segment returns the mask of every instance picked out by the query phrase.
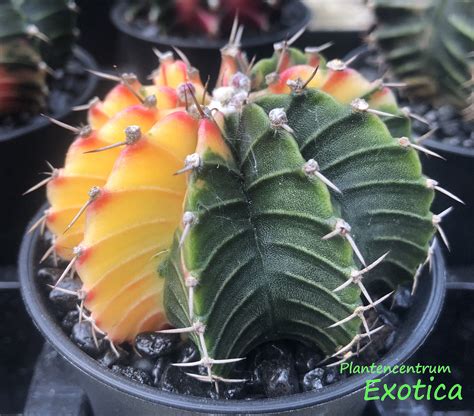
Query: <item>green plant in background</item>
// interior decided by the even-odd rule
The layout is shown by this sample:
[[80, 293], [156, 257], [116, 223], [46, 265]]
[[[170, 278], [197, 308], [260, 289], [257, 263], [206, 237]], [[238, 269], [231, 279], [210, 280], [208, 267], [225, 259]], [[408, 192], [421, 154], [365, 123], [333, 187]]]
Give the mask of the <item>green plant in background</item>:
[[143, 0], [138, 2], [131, 2], [125, 17], [129, 22], [142, 17], [150, 24], [156, 26], [160, 33], [171, 35], [181, 35], [200, 34], [211, 38], [226, 37], [234, 18], [237, 14], [240, 20], [246, 27], [259, 31], [269, 31], [272, 16], [279, 13], [281, 1], [277, 0], [161, 0]]
[[76, 32], [75, 24], [76, 20], [76, 9], [74, 3], [66, 0], [0, 0], [0, 115], [14, 115], [20, 113], [37, 113], [46, 106], [46, 99], [48, 92], [48, 73], [62, 69], [71, 55]]
[[407, 84], [406, 93], [409, 98], [416, 100], [428, 100], [435, 104], [448, 102], [462, 109], [466, 109], [466, 116], [473, 118], [473, 85], [472, 78], [474, 63], [474, 3], [470, 0], [371, 0], [377, 18], [377, 28], [372, 34], [372, 38], [376, 43], [393, 76]]

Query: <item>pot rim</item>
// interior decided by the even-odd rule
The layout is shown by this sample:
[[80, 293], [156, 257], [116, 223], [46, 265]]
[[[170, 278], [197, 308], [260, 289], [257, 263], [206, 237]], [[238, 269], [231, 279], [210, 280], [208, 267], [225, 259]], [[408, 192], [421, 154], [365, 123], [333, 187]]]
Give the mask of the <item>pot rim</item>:
[[[164, 44], [180, 48], [205, 49], [221, 49], [227, 42], [227, 40], [221, 39], [217, 40], [213, 40], [200, 36], [198, 37], [202, 42], [196, 44], [196, 37], [185, 38], [177, 36], [171, 36], [157, 35], [153, 37], [149, 37], [143, 34], [140, 30], [133, 27], [127, 23], [123, 17], [125, 8], [128, 4], [124, 1], [116, 3], [112, 8], [110, 14], [110, 18], [117, 30], [130, 36], [151, 44]], [[256, 47], [268, 43], [272, 43], [293, 35], [300, 29], [307, 25], [311, 17], [309, 9], [299, 0], [291, 0], [290, 5], [294, 8], [299, 7], [300, 15], [300, 19], [294, 19], [299, 22], [285, 29], [270, 33], [265, 33], [242, 39], [242, 48]]]
[[[92, 74], [87, 74], [87, 83], [86, 87], [76, 99], [72, 102], [71, 107], [63, 109], [63, 110], [50, 115], [59, 120], [63, 119], [72, 112], [72, 107], [83, 104], [92, 94], [95, 90], [98, 84], [99, 79]], [[50, 121], [43, 117], [34, 122], [25, 126], [19, 127], [6, 134], [0, 135], [0, 143], [9, 141], [28, 134], [36, 130], [43, 128], [48, 125], [50, 125]], [[95, 70], [98, 68], [95, 60], [90, 53], [81, 47], [76, 45], [73, 49], [73, 54], [84, 68]]]
[[474, 158], [474, 148], [466, 148], [459, 146], [457, 146], [446, 143], [431, 139], [426, 139], [422, 142], [426, 147], [440, 151], [450, 154], [453, 154], [458, 156]]
[[[25, 305], [36, 326], [47, 340], [66, 360], [83, 373], [110, 388], [140, 400], [183, 410], [213, 414], [233, 414], [238, 413], [255, 414], [285, 412], [318, 405], [338, 399], [342, 396], [354, 394], [362, 389], [368, 380], [373, 379], [374, 375], [369, 373], [351, 376], [320, 391], [302, 393], [280, 398], [252, 400], [215, 400], [165, 392], [153, 387], [135, 383], [106, 369], [80, 349], [69, 339], [59, 324], [54, 321], [43, 296], [36, 288], [34, 271], [37, 266], [35, 252], [41, 233], [37, 230], [31, 234], [25, 232], [20, 251], [18, 268], [22, 294]], [[438, 243], [436, 242], [433, 256], [431, 276], [433, 283], [429, 288], [425, 307], [412, 332], [412, 336], [404, 340], [398, 348], [392, 348], [376, 365], [393, 366], [407, 361], [425, 340], [431, 332], [442, 310], [446, 286], [446, 277], [444, 260]], [[44, 212], [44, 205], [28, 225], [27, 230]], [[386, 374], [376, 375], [382, 379]], [[420, 289], [414, 294], [420, 296]]]

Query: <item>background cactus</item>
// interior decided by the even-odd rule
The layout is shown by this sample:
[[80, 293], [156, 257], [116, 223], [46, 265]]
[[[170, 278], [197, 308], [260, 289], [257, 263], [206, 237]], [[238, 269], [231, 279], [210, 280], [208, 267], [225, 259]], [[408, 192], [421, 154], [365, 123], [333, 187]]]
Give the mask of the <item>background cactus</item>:
[[37, 113], [46, 107], [47, 85], [47, 71], [61, 69], [71, 55], [72, 45], [76, 35], [75, 30], [76, 13], [74, 3], [66, 0], [0, 0], [0, 115], [14, 115], [20, 113]]
[[[366, 337], [378, 328], [369, 328], [364, 312], [386, 299], [392, 288], [416, 277], [430, 252], [429, 241], [439, 224], [446, 212], [433, 216], [430, 207], [435, 189], [447, 192], [422, 174], [417, 151], [430, 152], [408, 139], [409, 119], [397, 106], [394, 95], [382, 80], [369, 81], [349, 67], [350, 62], [325, 61], [315, 49], [303, 53], [278, 44], [274, 59], [256, 64], [253, 70], [238, 49], [225, 48], [220, 83], [208, 101], [198, 76], [189, 64], [158, 53], [162, 64], [154, 74], [154, 87], [121, 81], [103, 102], [92, 102], [88, 118], [98, 129], [73, 143], [62, 175], [80, 176], [81, 201], [73, 184], [61, 188], [60, 174], [48, 182], [48, 194], [53, 210], [67, 212], [60, 228], [47, 224], [59, 240], [62, 227], [72, 223], [77, 241], [65, 243], [59, 254], [71, 260], [59, 281], [75, 266], [84, 285], [80, 295], [90, 313], [88, 319], [114, 343], [133, 340], [137, 332], [161, 328], [169, 322], [178, 328], [164, 331], [189, 333], [199, 347], [202, 359], [186, 366], [202, 364], [208, 368], [208, 376], [193, 375], [203, 381], [225, 380], [231, 366], [210, 370], [214, 364], [232, 364], [254, 346], [268, 339], [294, 338], [317, 345], [328, 355], [338, 355], [338, 348], [348, 343], [347, 353], [361, 323]], [[152, 101], [168, 103], [163, 110], [145, 106], [144, 93], [166, 97]], [[107, 167], [96, 176], [96, 159], [101, 154]], [[102, 182], [87, 196], [85, 192], [94, 178]], [[99, 152], [83, 154], [85, 142], [88, 150], [97, 144]], [[123, 135], [133, 136], [133, 140], [123, 140]], [[143, 112], [151, 113], [144, 123]], [[162, 278], [156, 274], [158, 264]]]
[[473, 50], [474, 40], [474, 8], [470, 0], [424, 0], [408, 1], [372, 0], [378, 23], [371, 37], [376, 43], [393, 77], [407, 83], [406, 93], [409, 98], [423, 100], [430, 99], [435, 105], [446, 100], [462, 109], [472, 105], [473, 93], [472, 73], [474, 60]]
[[274, 16], [279, 14], [281, 1], [245, 0], [206, 1], [200, 0], [143, 0], [130, 5], [125, 17], [129, 21], [144, 17], [148, 23], [156, 26], [160, 33], [171, 35], [185, 35], [198, 34], [213, 38], [219, 37], [223, 38], [228, 35], [229, 28], [235, 16], [239, 15], [240, 21], [248, 28], [260, 31], [267, 31], [270, 27], [270, 22]]

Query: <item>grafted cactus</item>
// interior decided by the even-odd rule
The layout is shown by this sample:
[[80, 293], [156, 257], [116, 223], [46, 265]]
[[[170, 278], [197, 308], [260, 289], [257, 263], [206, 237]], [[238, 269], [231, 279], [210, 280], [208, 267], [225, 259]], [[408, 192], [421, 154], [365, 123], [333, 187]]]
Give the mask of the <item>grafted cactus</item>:
[[70, 57], [72, 53], [72, 48], [78, 35], [77, 22], [77, 7], [74, 1], [66, 0], [17, 0], [19, 11], [27, 18], [29, 24], [34, 26], [47, 40], [39, 44], [40, 52], [46, 64], [53, 69], [63, 68], [65, 63]]
[[47, 71], [55, 69], [60, 69], [64, 66], [71, 54], [72, 44], [75, 37], [75, 9], [74, 2], [63, 0], [0, 0], [0, 115], [13, 115], [23, 112], [34, 114], [46, 107], [47, 85]]
[[[48, 186], [53, 207], [69, 207], [68, 219], [76, 228], [74, 252], [55, 250], [70, 261], [60, 280], [75, 266], [84, 285], [78, 296], [90, 313], [86, 318], [113, 343], [132, 340], [139, 331], [161, 328], [170, 323], [177, 328], [164, 331], [190, 334], [201, 352], [201, 360], [183, 366], [205, 365], [209, 374], [192, 376], [207, 382], [226, 381], [232, 364], [254, 346], [268, 339], [293, 338], [319, 346], [326, 354], [350, 356], [354, 340], [379, 330], [369, 326], [364, 313], [386, 299], [397, 285], [417, 277], [430, 252], [429, 242], [437, 228], [444, 239], [439, 223], [446, 212], [434, 216], [430, 211], [434, 190], [448, 192], [422, 174], [417, 151], [432, 152], [410, 141], [408, 116], [398, 108], [393, 94], [383, 80], [369, 81], [349, 67], [350, 62], [325, 61], [316, 48], [304, 54], [285, 45], [277, 45], [274, 59], [256, 64], [253, 70], [235, 44], [225, 48], [219, 84], [208, 103], [198, 76], [189, 64], [160, 54], [161, 66], [154, 74], [155, 87], [124, 83], [116, 87], [103, 103], [94, 102], [89, 113], [90, 122], [98, 127], [87, 150], [98, 145], [99, 152], [85, 154], [80, 151], [89, 139], [80, 137], [70, 149], [63, 175], [69, 176], [77, 166], [83, 192], [80, 203], [75, 189], [51, 182]], [[153, 90], [163, 92], [166, 109], [146, 108], [133, 100]], [[87, 200], [85, 181], [95, 178], [101, 181]], [[99, 175], [87, 175], [97, 170], [96, 162], [88, 157], [104, 157]], [[57, 239], [64, 237], [48, 222]], [[120, 141], [124, 131], [134, 139]], [[132, 125], [125, 114], [136, 114]], [[145, 124], [142, 112], [151, 113]]]
[[396, 1], [384, 0], [372, 0], [375, 9], [378, 25], [372, 35], [390, 69], [393, 76], [407, 84], [406, 94], [413, 99], [430, 99], [435, 104], [446, 100], [461, 108], [472, 106], [473, 94], [472, 72], [474, 56], [472, 53], [474, 49], [474, 8], [471, 0], [400, 0]]
[[22, 111], [37, 112], [45, 106], [46, 78], [45, 68], [41, 64], [41, 56], [28, 38], [28, 25], [25, 19], [9, 0], [2, 0], [0, 4], [0, 115], [14, 114]]
[[216, 0], [212, 1], [194, 0], [142, 0], [129, 5], [124, 18], [129, 21], [141, 18], [147, 20], [149, 24], [154, 25], [159, 32], [169, 35], [184, 35], [197, 34], [212, 38], [227, 35], [229, 25], [237, 14], [240, 20], [246, 27], [260, 31], [269, 31], [271, 18], [279, 15], [281, 4], [281, 0], [275, 0], [271, 2], [259, 0]]

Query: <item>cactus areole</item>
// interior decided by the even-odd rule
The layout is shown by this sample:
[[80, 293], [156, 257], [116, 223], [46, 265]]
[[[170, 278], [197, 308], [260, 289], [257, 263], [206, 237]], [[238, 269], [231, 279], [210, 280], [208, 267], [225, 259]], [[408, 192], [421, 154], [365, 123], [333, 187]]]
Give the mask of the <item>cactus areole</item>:
[[350, 358], [355, 340], [379, 330], [367, 321], [366, 312], [389, 298], [396, 285], [410, 281], [415, 287], [422, 268], [432, 254], [430, 242], [436, 230], [445, 239], [440, 223], [450, 209], [435, 215], [429, 211], [435, 191], [448, 192], [422, 174], [418, 153], [428, 151], [410, 140], [409, 121], [382, 80], [369, 81], [343, 61], [326, 61], [320, 54], [322, 48], [292, 49], [292, 39], [275, 45], [275, 55], [251, 65], [235, 43], [224, 48], [219, 83], [212, 93], [206, 92], [197, 70], [186, 60], [175, 60], [172, 54], [157, 53], [161, 64], [153, 75], [153, 85], [142, 85], [131, 73], [116, 77], [97, 73], [118, 82], [104, 100], [89, 103], [89, 127], [74, 130], [79, 136], [68, 151], [64, 168], [54, 169], [46, 182], [50, 207], [33, 228], [45, 224], [53, 235], [53, 245], [46, 255], [53, 253], [70, 262], [56, 284], [75, 268], [84, 285], [80, 294], [81, 312], [113, 345], [132, 340], [143, 330], [157, 330], [189, 336], [199, 349], [200, 359], [186, 366], [205, 366], [207, 373], [189, 375], [205, 382], [240, 382], [230, 375], [234, 363], [243, 359], [252, 348], [269, 339], [295, 339], [318, 347], [329, 357], [341, 361]]

